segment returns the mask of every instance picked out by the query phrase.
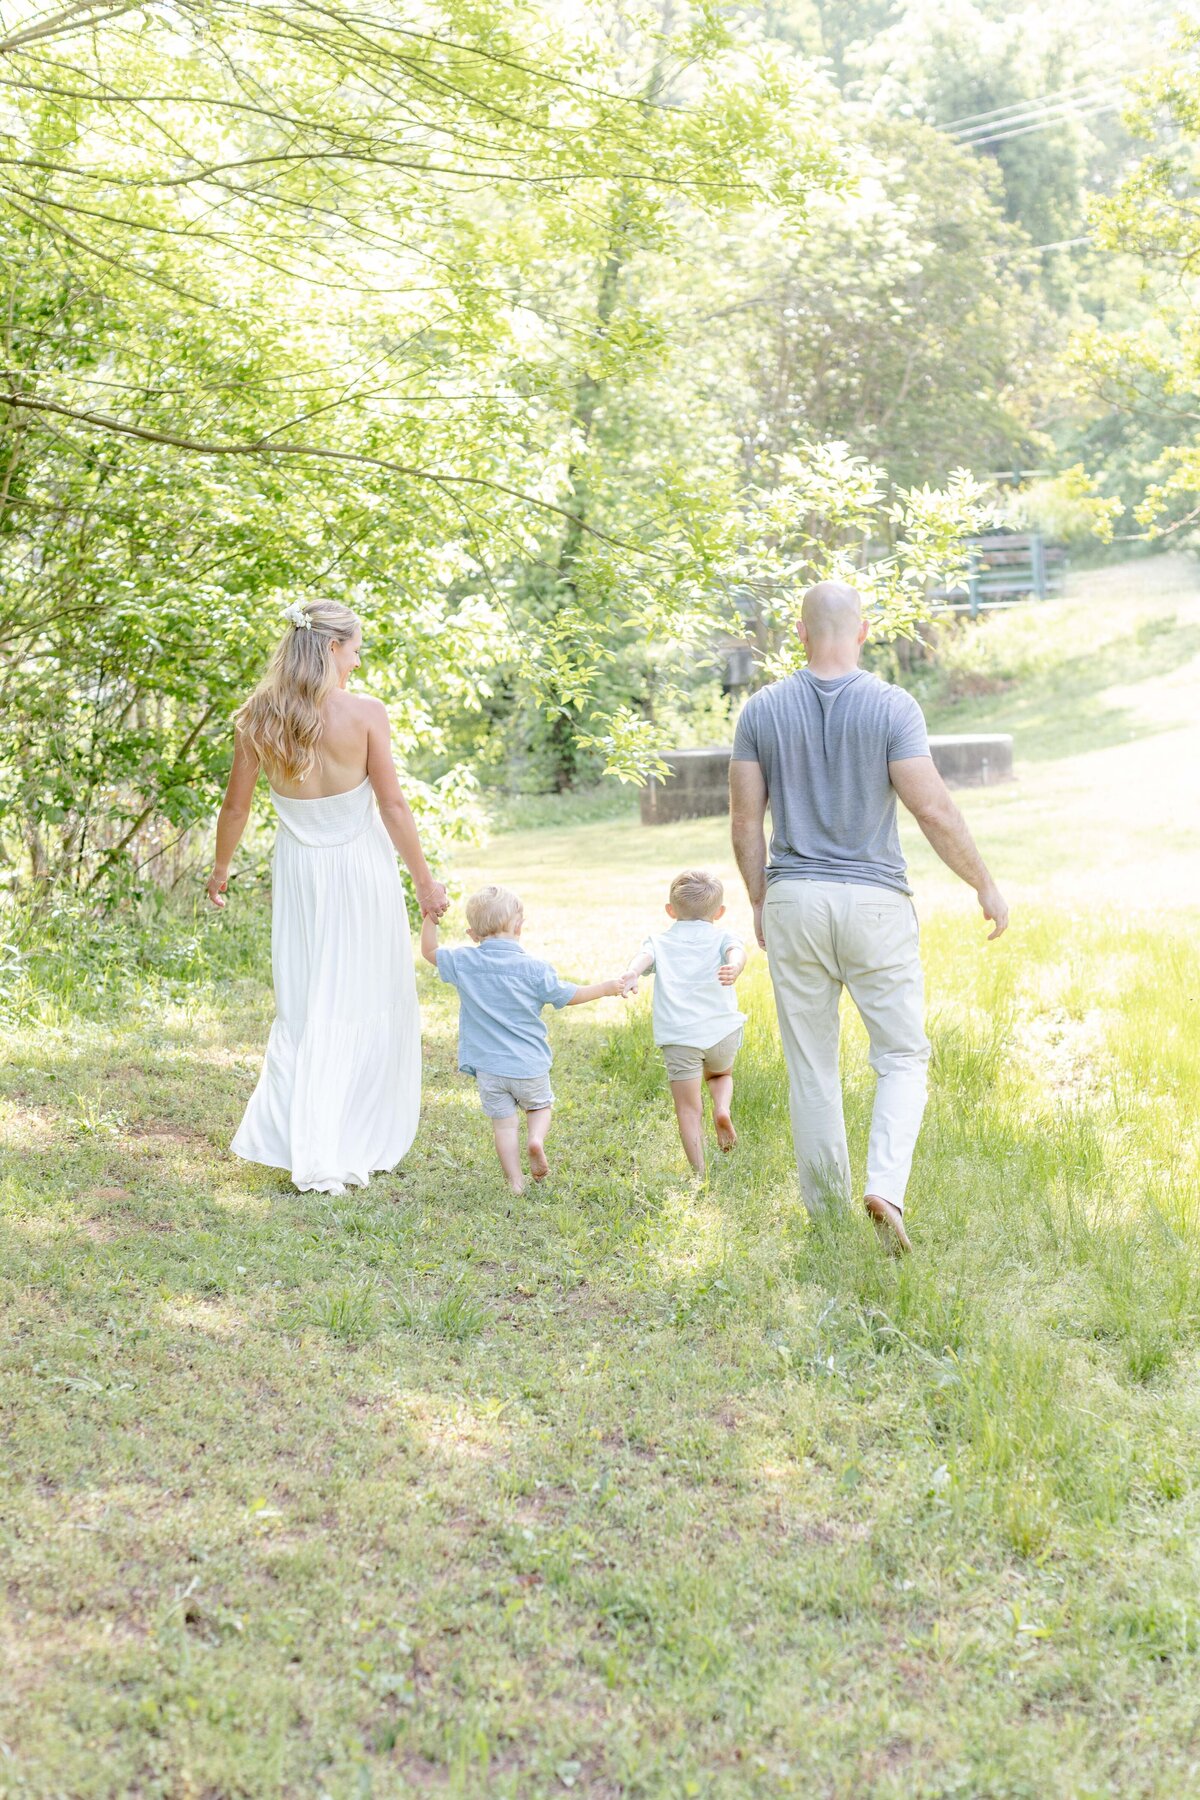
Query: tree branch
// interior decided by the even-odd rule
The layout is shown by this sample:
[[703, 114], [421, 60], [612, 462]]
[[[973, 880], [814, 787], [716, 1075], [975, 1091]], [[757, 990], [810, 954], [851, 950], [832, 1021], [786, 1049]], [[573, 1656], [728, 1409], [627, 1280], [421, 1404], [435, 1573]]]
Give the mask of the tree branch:
[[[246, 444], [196, 439], [128, 423], [104, 414], [70, 408], [58, 402], [16, 391], [0, 392], [0, 405], [50, 414], [119, 435], [204, 456], [282, 456], [311, 458], [379, 469], [409, 479], [423, 481], [447, 490], [455, 486], [475, 487], [506, 495], [531, 507], [563, 518], [610, 546], [653, 558], [655, 554], [644, 546], [611, 535], [583, 522], [568, 508], [482, 476], [447, 474], [355, 451], [342, 451], [320, 446], [259, 439]], [[0, 371], [10, 384], [16, 371]]]
[[92, 23], [109, 22], [125, 13], [141, 8], [141, 0], [77, 0], [74, 4], [38, 24], [26, 28], [0, 40], [0, 55], [9, 54], [52, 36], [60, 36]]

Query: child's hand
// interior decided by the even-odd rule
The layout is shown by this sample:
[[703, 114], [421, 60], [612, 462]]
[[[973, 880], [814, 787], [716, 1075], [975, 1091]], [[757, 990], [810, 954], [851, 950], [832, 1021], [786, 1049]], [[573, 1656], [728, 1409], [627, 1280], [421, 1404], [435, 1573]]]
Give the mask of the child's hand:
[[621, 976], [606, 981], [602, 985], [605, 996], [614, 997], [625, 997], [626, 993], [625, 982], [627, 977]]
[[737, 980], [744, 967], [744, 963], [726, 963], [718, 969], [718, 981], [723, 985], [733, 985]]
[[620, 996], [626, 998], [638, 993], [638, 974], [627, 971], [620, 979]]

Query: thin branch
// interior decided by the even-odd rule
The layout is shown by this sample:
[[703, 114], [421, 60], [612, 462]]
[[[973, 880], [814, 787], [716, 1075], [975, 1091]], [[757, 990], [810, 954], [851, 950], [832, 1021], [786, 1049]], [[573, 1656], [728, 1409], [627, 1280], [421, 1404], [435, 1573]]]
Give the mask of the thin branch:
[[38, 24], [26, 28], [0, 40], [0, 55], [9, 54], [52, 36], [63, 36], [77, 29], [102, 22], [109, 23], [126, 12], [142, 9], [142, 0], [77, 0], [74, 4]]
[[[442, 473], [354, 451], [341, 451], [319, 446], [258, 440], [247, 444], [194, 439], [127, 423], [104, 414], [74, 409], [41, 397], [11, 391], [0, 394], [0, 404], [46, 413], [96, 427], [107, 432], [204, 456], [287, 456], [319, 459], [374, 468], [407, 478], [427, 482], [444, 490], [456, 486], [475, 487], [506, 495], [532, 507], [570, 521], [609, 546], [641, 555], [654, 555], [646, 547], [610, 535], [577, 519], [570, 509], [485, 477]], [[3, 371], [5, 379], [11, 381], [15, 372]]]

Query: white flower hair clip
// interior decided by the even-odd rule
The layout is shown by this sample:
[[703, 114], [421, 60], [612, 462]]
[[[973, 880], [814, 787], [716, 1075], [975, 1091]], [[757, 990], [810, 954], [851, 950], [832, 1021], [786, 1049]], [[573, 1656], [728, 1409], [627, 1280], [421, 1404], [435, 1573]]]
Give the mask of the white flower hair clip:
[[311, 621], [302, 602], [297, 601], [285, 605], [282, 609], [282, 616], [297, 629], [311, 630]]

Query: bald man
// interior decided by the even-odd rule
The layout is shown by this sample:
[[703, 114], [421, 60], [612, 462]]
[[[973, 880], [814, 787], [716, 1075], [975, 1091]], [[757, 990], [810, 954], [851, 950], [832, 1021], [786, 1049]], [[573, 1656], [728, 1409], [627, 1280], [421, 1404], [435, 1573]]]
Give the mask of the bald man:
[[[802, 1195], [810, 1213], [850, 1198], [850, 1177], [838, 1063], [840, 995], [847, 987], [869, 1033], [871, 1064], [877, 1076], [867, 1160], [865, 1206], [886, 1248], [898, 1255], [911, 1249], [903, 1214], [910, 1167], [926, 1101], [928, 1059], [917, 923], [897, 830], [896, 796], [902, 800], [943, 862], [974, 889], [994, 940], [1007, 928], [1008, 910], [930, 756], [925, 720], [913, 696], [858, 667], [868, 629], [858, 591], [840, 582], [821, 582], [805, 594], [798, 629], [808, 666], [751, 696], [739, 717], [730, 772], [733, 849], [754, 910], [757, 939], [767, 950], [789, 1077], [791, 1119]], [[769, 859], [763, 826], [768, 803], [773, 817]]]

